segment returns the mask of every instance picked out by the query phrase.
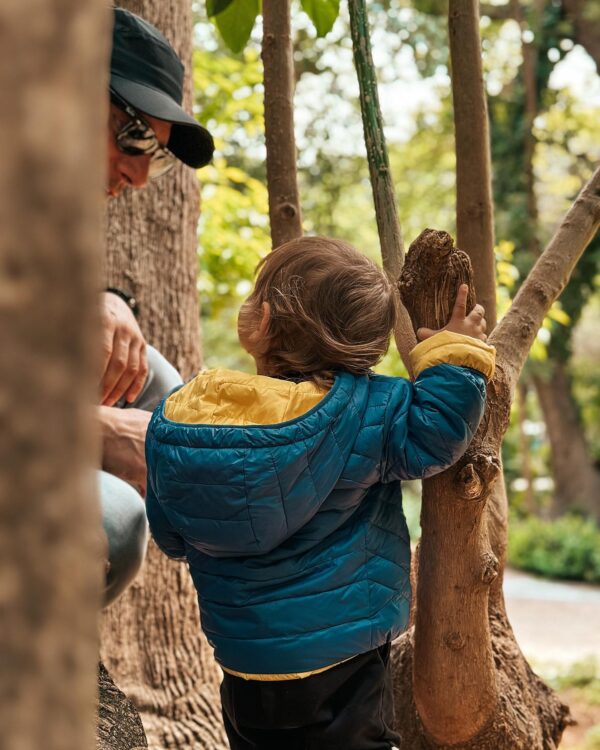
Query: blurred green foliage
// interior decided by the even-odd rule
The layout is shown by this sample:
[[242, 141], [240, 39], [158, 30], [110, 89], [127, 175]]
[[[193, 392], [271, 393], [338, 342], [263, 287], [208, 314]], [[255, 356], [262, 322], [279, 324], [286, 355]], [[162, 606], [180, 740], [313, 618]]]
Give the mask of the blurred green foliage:
[[545, 520], [532, 516], [521, 518], [515, 516], [511, 520], [511, 531], [509, 536], [508, 557], [510, 563], [520, 568], [549, 577], [596, 582], [600, 582], [600, 531], [594, 522], [575, 515], [568, 515], [552, 521]]

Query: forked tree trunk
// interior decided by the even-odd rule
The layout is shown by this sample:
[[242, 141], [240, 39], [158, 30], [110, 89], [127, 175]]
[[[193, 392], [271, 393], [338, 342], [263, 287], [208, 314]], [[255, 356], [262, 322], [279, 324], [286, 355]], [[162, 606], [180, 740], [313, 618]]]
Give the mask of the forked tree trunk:
[[[523, 286], [509, 314], [491, 336], [498, 349], [498, 371], [488, 390], [488, 403], [483, 422], [466, 455], [451, 469], [424, 483], [415, 626], [395, 648], [398, 728], [402, 733], [402, 748], [448, 747], [483, 750], [535, 750], [556, 747], [568, 720], [568, 711], [531, 671], [519, 651], [506, 616], [502, 590], [507, 534], [506, 497], [501, 480], [500, 445], [508, 424], [510, 405], [519, 374], [542, 318], [561, 290], [600, 222], [599, 177], [598, 172], [565, 220], [561, 228]], [[477, 8], [475, 0], [450, 0], [450, 26], [457, 147], [458, 194], [457, 212], [463, 223], [463, 239], [471, 223], [485, 242], [467, 247], [476, 270], [475, 288], [489, 315], [495, 308], [492, 238], [484, 227], [491, 226], [491, 201], [480, 199], [491, 194], [489, 187], [487, 128], [483, 83], [481, 77]], [[415, 326], [438, 327], [445, 325], [459, 283], [472, 280], [462, 257], [452, 249], [448, 236], [426, 232], [411, 248], [402, 276], [402, 295]], [[477, 251], [487, 246], [487, 257]], [[480, 157], [471, 158], [474, 149]]]
[[[451, 747], [458, 750], [550, 750], [556, 748], [569, 718], [568, 710], [530, 670], [519, 650], [506, 617], [501, 590], [505, 543], [502, 539], [502, 496], [496, 492], [501, 441], [508, 425], [511, 400], [530, 347], [545, 314], [566, 283], [576, 263], [600, 225], [600, 174], [598, 170], [576, 201], [514, 300], [511, 308], [489, 339], [497, 348], [497, 374], [488, 387], [488, 403], [481, 427], [464, 457], [451, 469], [424, 483], [422, 525], [415, 632], [408, 632], [394, 648], [398, 731], [402, 733], [401, 750]], [[464, 263], [454, 260], [446, 237], [436, 233], [423, 236], [409, 253], [402, 278], [402, 296], [416, 326], [440, 327], [448, 315], [448, 292], [464, 280]], [[411, 675], [414, 667], [414, 691], [411, 695]], [[425, 275], [415, 269], [429, 269]]]
[[[132, 699], [141, 712], [150, 748], [178, 748], [182, 750], [220, 750], [227, 747], [220, 712], [219, 687], [220, 677], [210, 648], [200, 630], [196, 593], [185, 565], [170, 561], [151, 543], [142, 573], [122, 598], [105, 613], [101, 631], [103, 660], [118, 686]], [[150, 343], [157, 347], [180, 371], [185, 378], [197, 371], [201, 360], [197, 287], [197, 223], [199, 204], [197, 178], [192, 170], [179, 165], [173, 172], [142, 191], [130, 192], [110, 204], [107, 276], [110, 284], [133, 292], [140, 303], [142, 328]], [[187, 73], [186, 106], [190, 106], [191, 85], [190, 78], [192, 27], [191, 4], [185, 0], [164, 3], [159, 0], [132, 0], [120, 4], [154, 23], [169, 39], [185, 64]]]
[[552, 513], [557, 516], [572, 510], [584, 511], [600, 523], [600, 473], [595, 467], [589, 453], [583, 430], [576, 407], [572, 399], [570, 382], [563, 362], [556, 360], [549, 360], [546, 364], [546, 372], [533, 378], [541, 409], [543, 414], [551, 450], [552, 473], [554, 481]]
[[0, 138], [5, 150], [0, 163], [0, 383], [0, 625], [0, 734], [3, 749], [86, 750], [93, 749], [96, 705], [97, 615], [100, 600], [103, 554], [93, 468], [98, 454], [91, 409], [97, 386], [97, 288], [102, 229], [106, 132], [106, 80], [109, 13], [104, 0], [5, 0], [0, 5], [0, 88], [3, 104], [0, 110]]
[[262, 56], [264, 68], [264, 81], [265, 133], [267, 152], [267, 181], [272, 244], [274, 248], [287, 241], [302, 236], [302, 222], [297, 177], [293, 100], [294, 96], [294, 74], [293, 47], [291, 33], [290, 0], [263, 0], [263, 37]]

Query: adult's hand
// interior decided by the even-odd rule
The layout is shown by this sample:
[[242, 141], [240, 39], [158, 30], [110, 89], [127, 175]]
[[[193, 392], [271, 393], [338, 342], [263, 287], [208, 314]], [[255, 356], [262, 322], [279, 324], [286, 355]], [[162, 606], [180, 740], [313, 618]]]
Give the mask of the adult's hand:
[[146, 492], [146, 478], [145, 439], [151, 412], [139, 409], [122, 409], [100, 406], [98, 412], [101, 427], [102, 441], [102, 468], [106, 471], [117, 476], [135, 486], [143, 497]]
[[148, 372], [146, 353], [146, 343], [131, 309], [120, 297], [110, 292], [105, 292], [102, 296], [101, 305], [102, 327], [102, 352], [101, 405], [114, 406], [123, 396], [129, 404], [135, 400], [143, 388]]

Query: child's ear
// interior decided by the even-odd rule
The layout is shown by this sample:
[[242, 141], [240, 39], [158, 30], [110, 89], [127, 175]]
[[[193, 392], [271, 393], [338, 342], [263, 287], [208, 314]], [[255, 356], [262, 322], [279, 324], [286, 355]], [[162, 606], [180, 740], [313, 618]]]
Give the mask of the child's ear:
[[270, 305], [267, 301], [262, 303], [261, 317], [257, 331], [260, 338], [263, 339], [267, 336], [269, 328], [271, 315], [271, 310]]
[[267, 337], [270, 323], [271, 311], [269, 302], [263, 302], [261, 307], [260, 318], [257, 326], [252, 332], [249, 337], [251, 343], [259, 346], [265, 339]]

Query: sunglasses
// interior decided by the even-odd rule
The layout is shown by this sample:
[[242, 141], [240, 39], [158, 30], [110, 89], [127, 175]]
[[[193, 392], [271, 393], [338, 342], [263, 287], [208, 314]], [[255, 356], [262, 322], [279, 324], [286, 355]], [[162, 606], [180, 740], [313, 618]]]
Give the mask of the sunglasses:
[[154, 130], [145, 122], [131, 105], [112, 89], [110, 89], [111, 101], [121, 110], [129, 116], [131, 120], [114, 132], [117, 147], [122, 153], [131, 156], [151, 155], [148, 174], [150, 179], [155, 179], [164, 175], [173, 167], [177, 159], [173, 153], [164, 146], [160, 144]]

